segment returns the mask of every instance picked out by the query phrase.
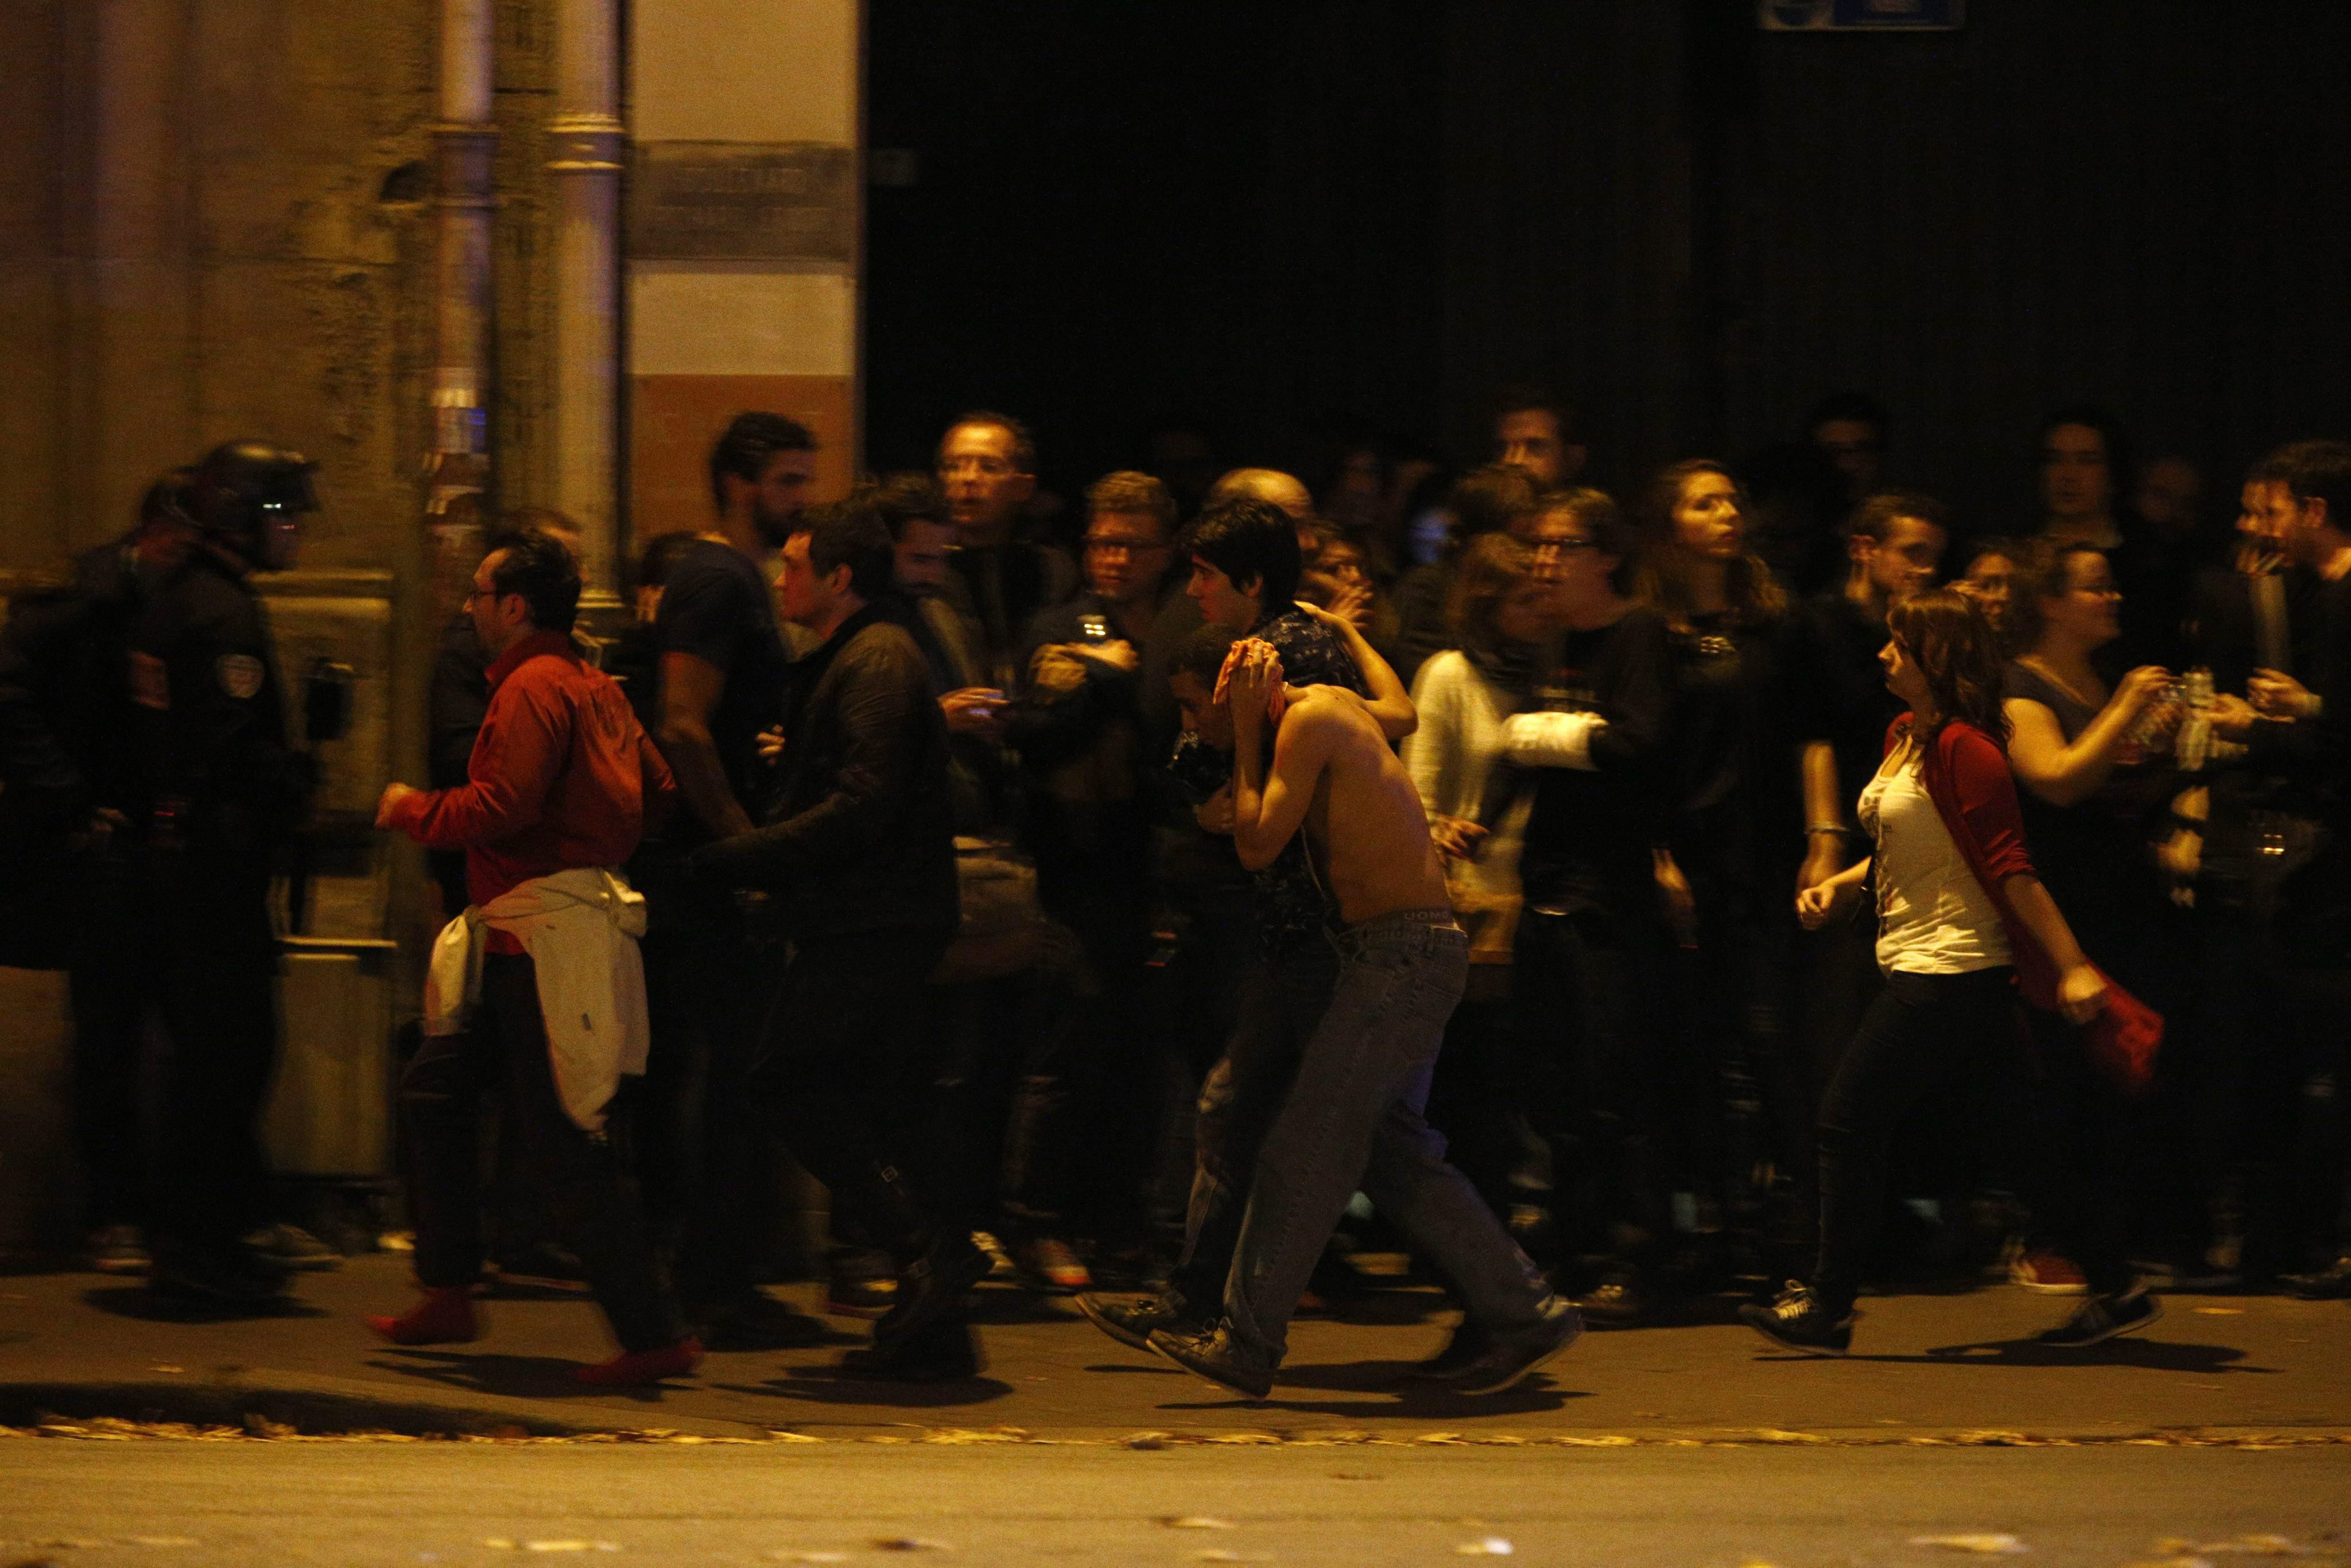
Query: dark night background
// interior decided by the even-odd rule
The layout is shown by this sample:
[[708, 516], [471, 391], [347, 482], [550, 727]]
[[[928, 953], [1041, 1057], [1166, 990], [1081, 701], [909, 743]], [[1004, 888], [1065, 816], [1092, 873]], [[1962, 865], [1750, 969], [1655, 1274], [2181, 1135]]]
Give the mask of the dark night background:
[[1787, 438], [1812, 401], [1838, 387], [1872, 391], [1893, 413], [1888, 478], [1944, 495], [1977, 530], [2026, 523], [2033, 423], [2057, 403], [2090, 398], [2116, 410], [2147, 457], [2179, 451], [2207, 470], [2209, 507], [2231, 507], [2242, 465], [2276, 441], [2351, 429], [2343, 367], [2351, 357], [2351, 7], [2335, 0], [1973, 0], [1964, 32], [1910, 36], [1765, 35], [1747, 0], [1567, 0], [1549, 5], [872, 0], [868, 145], [915, 152], [916, 183], [871, 191], [865, 353], [868, 453], [876, 467], [920, 465], [949, 414], [974, 403], [1020, 413], [1039, 429], [1049, 482], [1069, 488], [1133, 461], [1154, 420], [1206, 421], [1227, 459], [1292, 466], [1318, 484], [1340, 435], [1366, 429], [1484, 456], [1487, 399], [1512, 379], [1556, 383], [1585, 406], [1597, 481], [1621, 487], [1657, 463], [1696, 452], [1737, 455]]

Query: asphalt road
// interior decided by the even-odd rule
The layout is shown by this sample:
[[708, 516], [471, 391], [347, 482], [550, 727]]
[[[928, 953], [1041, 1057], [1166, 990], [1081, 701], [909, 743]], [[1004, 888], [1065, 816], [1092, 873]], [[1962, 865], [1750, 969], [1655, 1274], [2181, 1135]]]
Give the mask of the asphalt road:
[[[1343, 1447], [1136, 1451], [1113, 1448], [636, 1447], [58, 1441], [0, 1439], [0, 1563], [168, 1568], [285, 1563], [336, 1568], [622, 1561], [710, 1563], [934, 1562], [938, 1564], [1431, 1563], [1505, 1553], [1528, 1565], [1949, 1565], [2013, 1556], [2023, 1563], [2229, 1568], [2271, 1555], [2306, 1568], [2351, 1561], [2351, 1449], [1743, 1448], [1615, 1450], [1373, 1449]], [[2013, 1536], [2008, 1552], [1913, 1543], [1916, 1537]]]

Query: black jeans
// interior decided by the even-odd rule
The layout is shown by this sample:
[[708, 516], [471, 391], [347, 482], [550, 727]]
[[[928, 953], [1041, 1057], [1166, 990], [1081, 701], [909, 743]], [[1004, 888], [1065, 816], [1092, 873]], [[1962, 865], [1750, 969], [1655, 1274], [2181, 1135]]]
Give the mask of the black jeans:
[[788, 1148], [902, 1268], [913, 1262], [940, 1230], [956, 1224], [939, 1174], [959, 1168], [954, 1148], [939, 1146], [944, 1120], [935, 1114], [933, 1071], [922, 1037], [925, 982], [947, 948], [946, 933], [882, 930], [797, 943], [771, 1011], [751, 1083], [754, 1103], [780, 1130]]
[[1535, 1126], [1553, 1149], [1553, 1208], [1566, 1255], [1590, 1249], [1630, 1262], [1641, 1262], [1671, 1239], [1671, 1213], [1661, 1115], [1664, 1033], [1654, 1005], [1664, 967], [1664, 934], [1653, 919], [1587, 907], [1562, 915], [1525, 911], [1519, 928], [1515, 964], [1520, 1036]]
[[402, 1078], [402, 1108], [410, 1135], [416, 1276], [428, 1288], [462, 1288], [476, 1281], [485, 1257], [479, 1153], [482, 1099], [492, 1089], [506, 1098], [505, 1128], [520, 1142], [523, 1164], [545, 1198], [559, 1239], [578, 1258], [622, 1349], [639, 1353], [676, 1343], [686, 1332], [650, 1239], [638, 1188], [617, 1142], [617, 1124], [592, 1136], [572, 1122], [560, 1103], [550, 1065], [534, 965], [528, 956], [490, 953], [484, 956], [482, 1000], [471, 1030], [427, 1038]]
[[2009, 1158], [2037, 1218], [2082, 1268], [2093, 1291], [2113, 1294], [2132, 1283], [2097, 1169], [2114, 1167], [2104, 1113], [2094, 1103], [2103, 1092], [2071, 1030], [2054, 1030], [2037, 1062], [2017, 998], [2012, 968], [2003, 967], [1955, 975], [1888, 974], [1825, 1092], [1817, 1129], [1822, 1232], [1813, 1285], [1828, 1310], [1842, 1313], [1858, 1293], [1864, 1255], [1884, 1212], [1889, 1141], [1904, 1114], [1930, 1093], [1957, 1092], [1980, 1096], [1985, 1128], [2011, 1148]]

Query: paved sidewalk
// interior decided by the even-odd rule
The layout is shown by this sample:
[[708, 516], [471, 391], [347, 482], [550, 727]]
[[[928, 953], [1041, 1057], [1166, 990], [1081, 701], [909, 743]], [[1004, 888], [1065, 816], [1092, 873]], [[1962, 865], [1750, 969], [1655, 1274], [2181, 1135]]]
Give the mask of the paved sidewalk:
[[[1578, 1440], [1899, 1441], [1998, 1434], [2108, 1440], [2142, 1435], [2351, 1434], [2351, 1309], [2262, 1295], [2175, 1295], [2151, 1332], [2083, 1353], [2048, 1354], [2021, 1343], [2071, 1305], [2001, 1285], [1966, 1293], [1865, 1298], [1851, 1360], [1786, 1358], [1731, 1322], [1591, 1334], [1545, 1375], [1495, 1399], [1473, 1400], [1395, 1387], [1396, 1375], [1440, 1345], [1452, 1314], [1431, 1291], [1377, 1292], [1346, 1321], [1304, 1320], [1293, 1332], [1291, 1362], [1271, 1401], [1250, 1406], [1106, 1339], [1062, 1303], [990, 1286], [979, 1294], [986, 1375], [967, 1383], [909, 1387], [836, 1378], [827, 1367], [865, 1325], [836, 1318], [835, 1343], [804, 1350], [713, 1354], [696, 1377], [635, 1393], [578, 1390], [564, 1375], [610, 1352], [588, 1300], [556, 1293], [486, 1302], [489, 1334], [475, 1345], [404, 1351], [377, 1343], [359, 1321], [363, 1312], [400, 1310], [411, 1298], [405, 1258], [382, 1254], [304, 1279], [285, 1313], [259, 1320], [193, 1320], [149, 1296], [141, 1283], [79, 1272], [0, 1277], [0, 1424], [28, 1421], [32, 1413], [238, 1422], [248, 1411], [308, 1430], [585, 1432], [658, 1428], [706, 1437], [929, 1437], [1012, 1428], [1039, 1438], [1114, 1440], [1156, 1431], [1178, 1442], [1210, 1437]], [[778, 1292], [812, 1307], [812, 1286]]]

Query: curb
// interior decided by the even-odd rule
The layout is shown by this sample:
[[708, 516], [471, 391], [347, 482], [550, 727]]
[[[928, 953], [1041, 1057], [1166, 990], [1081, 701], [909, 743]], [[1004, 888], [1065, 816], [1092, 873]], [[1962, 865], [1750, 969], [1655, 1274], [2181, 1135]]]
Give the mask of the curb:
[[386, 1397], [378, 1386], [361, 1381], [274, 1374], [266, 1384], [235, 1379], [183, 1381], [0, 1382], [0, 1426], [36, 1429], [55, 1421], [93, 1421], [238, 1428], [256, 1437], [335, 1436], [371, 1433], [415, 1437], [609, 1437], [690, 1436], [703, 1438], [768, 1439], [767, 1429], [740, 1423], [659, 1414], [639, 1423], [609, 1407], [568, 1409], [552, 1401], [500, 1397], [453, 1389], [426, 1400]]

